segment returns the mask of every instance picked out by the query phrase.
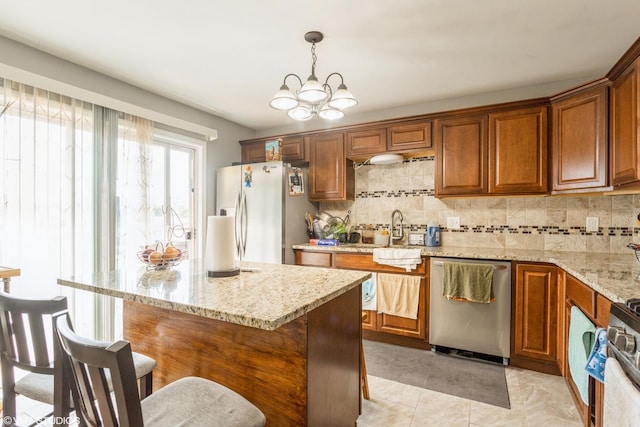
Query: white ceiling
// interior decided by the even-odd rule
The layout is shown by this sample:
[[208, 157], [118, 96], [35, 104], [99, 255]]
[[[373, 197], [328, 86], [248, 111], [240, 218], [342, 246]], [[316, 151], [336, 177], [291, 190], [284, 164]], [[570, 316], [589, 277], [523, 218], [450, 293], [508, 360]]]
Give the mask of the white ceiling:
[[292, 124], [284, 113], [271, 109], [268, 103], [287, 73], [296, 73], [305, 79], [311, 71], [310, 44], [303, 39], [307, 30], [323, 31], [325, 39], [317, 45], [317, 74], [320, 81], [336, 70], [360, 102], [353, 113], [364, 113], [438, 100], [573, 79], [587, 79], [604, 75], [639, 36], [640, 0], [325, 0], [311, 3], [297, 0], [181, 0], [138, 0], [82, 1], [0, 0], [0, 34], [67, 60], [257, 130]]

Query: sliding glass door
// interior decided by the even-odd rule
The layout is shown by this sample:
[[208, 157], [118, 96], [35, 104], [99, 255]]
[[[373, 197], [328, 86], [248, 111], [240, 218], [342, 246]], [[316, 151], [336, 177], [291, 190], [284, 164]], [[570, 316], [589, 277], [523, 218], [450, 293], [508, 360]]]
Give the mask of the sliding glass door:
[[62, 276], [81, 275], [127, 267], [145, 269], [135, 254], [148, 244], [170, 242], [195, 258], [200, 258], [199, 245], [193, 245], [197, 230], [202, 222], [203, 176], [205, 152], [204, 140], [161, 129], [148, 120], [111, 110], [19, 83], [0, 78], [0, 236], [0, 265], [21, 269], [21, 276], [12, 280], [12, 294], [29, 297], [47, 297], [63, 294], [68, 296], [76, 331], [105, 340], [119, 335], [119, 300], [57, 286], [57, 279]]
[[[195, 199], [195, 150], [189, 147], [173, 144], [157, 138], [147, 146], [148, 163], [147, 167], [148, 173], [144, 181], [148, 198], [147, 215], [141, 215], [139, 210], [132, 214], [125, 214], [127, 209], [125, 200], [130, 198], [132, 191], [137, 193], [140, 189], [132, 190], [129, 185], [118, 186], [117, 230], [130, 230], [130, 233], [118, 233], [117, 246], [116, 268], [122, 268], [133, 265], [141, 265], [135, 254], [147, 245], [164, 247], [169, 244], [178, 248], [188, 256], [194, 252], [193, 241], [196, 220]], [[132, 182], [125, 176], [118, 176], [118, 182]], [[119, 168], [119, 174], [127, 174], [126, 170]], [[134, 238], [128, 238], [133, 234]]]

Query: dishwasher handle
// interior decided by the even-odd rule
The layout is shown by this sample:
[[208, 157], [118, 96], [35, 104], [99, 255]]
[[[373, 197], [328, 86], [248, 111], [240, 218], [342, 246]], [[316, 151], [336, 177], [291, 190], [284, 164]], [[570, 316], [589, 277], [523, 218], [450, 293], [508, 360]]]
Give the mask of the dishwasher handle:
[[[494, 270], [506, 270], [508, 267], [505, 265], [493, 265]], [[444, 264], [444, 262], [440, 261], [435, 261], [434, 260], [433, 265], [438, 266], [443, 266]]]

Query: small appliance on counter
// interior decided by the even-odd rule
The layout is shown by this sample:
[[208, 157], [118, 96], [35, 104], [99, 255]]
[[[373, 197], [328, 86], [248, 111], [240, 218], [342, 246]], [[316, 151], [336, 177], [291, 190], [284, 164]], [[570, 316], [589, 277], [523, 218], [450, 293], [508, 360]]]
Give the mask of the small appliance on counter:
[[428, 223], [426, 232], [424, 238], [424, 245], [429, 247], [433, 247], [440, 246], [440, 228], [438, 224], [434, 223]]
[[410, 233], [408, 237], [408, 244], [411, 245], [424, 246], [425, 242], [425, 234], [414, 233]]

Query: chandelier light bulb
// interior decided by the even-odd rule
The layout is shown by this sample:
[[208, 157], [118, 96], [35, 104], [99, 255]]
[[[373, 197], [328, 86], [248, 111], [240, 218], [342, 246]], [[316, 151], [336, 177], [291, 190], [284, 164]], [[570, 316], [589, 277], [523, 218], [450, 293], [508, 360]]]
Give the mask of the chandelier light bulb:
[[305, 83], [300, 90], [298, 94], [298, 99], [306, 102], [313, 103], [318, 103], [323, 101], [327, 99], [329, 95], [325, 91], [322, 86], [314, 75], [311, 75]]
[[287, 111], [298, 106], [299, 102], [293, 93], [289, 89], [284, 83], [280, 88], [280, 90], [275, 94], [270, 103], [270, 106], [275, 109]]
[[340, 110], [350, 108], [357, 105], [357, 101], [351, 93], [344, 84], [341, 84], [336, 92], [332, 97], [328, 104], [333, 108], [342, 109]]
[[319, 117], [326, 120], [335, 120], [340, 119], [344, 117], [344, 112], [338, 109], [332, 108], [328, 105], [330, 104], [325, 104], [321, 109], [318, 114]]
[[298, 121], [304, 121], [308, 120], [312, 118], [314, 113], [313, 113], [312, 109], [301, 105], [289, 110], [287, 114], [291, 118]]

